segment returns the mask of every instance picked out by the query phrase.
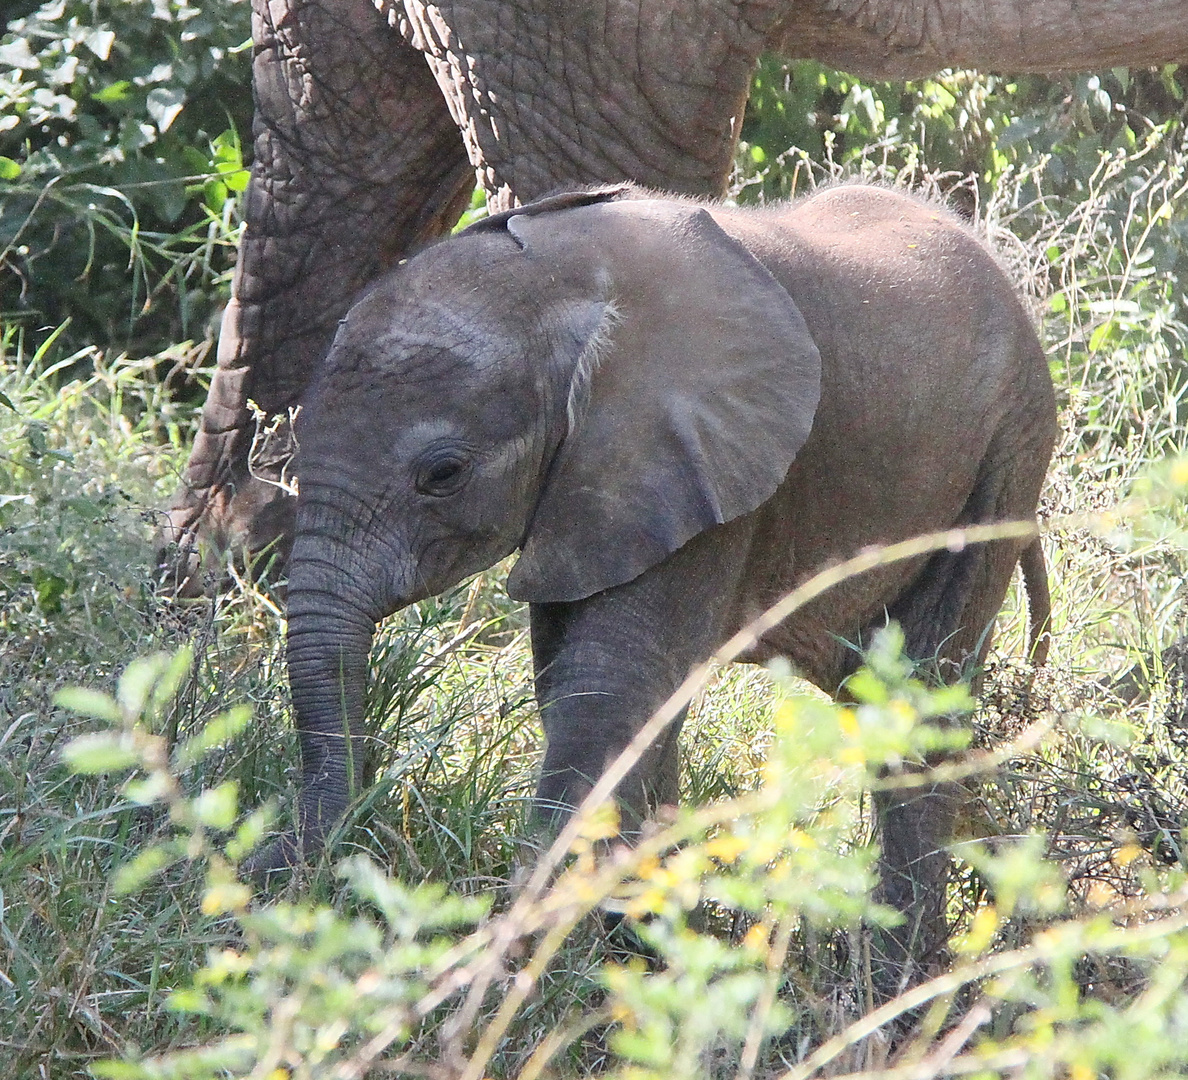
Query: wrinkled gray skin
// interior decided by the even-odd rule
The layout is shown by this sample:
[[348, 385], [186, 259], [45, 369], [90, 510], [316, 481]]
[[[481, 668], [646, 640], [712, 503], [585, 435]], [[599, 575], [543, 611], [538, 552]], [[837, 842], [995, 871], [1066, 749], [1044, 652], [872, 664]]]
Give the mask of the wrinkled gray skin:
[[203, 585], [192, 549], [198, 538], [257, 551], [276, 540], [283, 558], [292, 528], [293, 501], [276, 485], [287, 446], [264, 448], [248, 470], [254, 425], [249, 398], [269, 414], [283, 414], [296, 404], [328, 348], [336, 324], [361, 286], [457, 221], [477, 172], [496, 210], [582, 184], [634, 180], [658, 189], [711, 197], [723, 192], [754, 63], [763, 50], [816, 59], [863, 76], [891, 79], [918, 77], [946, 66], [1049, 72], [1176, 61], [1188, 54], [1188, 23], [1181, 0], [675, 0], [475, 0], [435, 3], [356, 0], [254, 0], [255, 156], [232, 302], [223, 318], [217, 368], [193, 452], [162, 537], [181, 544], [167, 559], [182, 593]]
[[[299, 835], [272, 848], [257, 870], [313, 852], [342, 815], [361, 774], [362, 748], [343, 737], [360, 731], [367, 660], [376, 621], [520, 550], [507, 591], [530, 603], [533, 653], [547, 746], [537, 798], [542, 816], [574, 803], [688, 673], [731, 634], [812, 573], [867, 546], [972, 522], [1032, 520], [1056, 430], [1048, 365], [1025, 312], [993, 258], [946, 210], [882, 189], [845, 185], [791, 204], [754, 213], [614, 191], [560, 196], [490, 220], [415, 257], [385, 277], [348, 312], [300, 419], [300, 493], [290, 569], [288, 663], [305, 769]], [[853, 649], [891, 616], [902, 624], [911, 657], [937, 661], [947, 677], [985, 655], [990, 629], [1021, 553], [1029, 562], [1034, 624], [1047, 617], [1039, 544], [1005, 540], [879, 568], [845, 583], [765, 636], [752, 661], [782, 655], [819, 686], [834, 693], [856, 663]], [[882, 798], [882, 898], [910, 917], [886, 948], [926, 959], [936, 955], [955, 791], [940, 786]], [[633, 813], [676, 797], [676, 726], [623, 783], [619, 797]]]

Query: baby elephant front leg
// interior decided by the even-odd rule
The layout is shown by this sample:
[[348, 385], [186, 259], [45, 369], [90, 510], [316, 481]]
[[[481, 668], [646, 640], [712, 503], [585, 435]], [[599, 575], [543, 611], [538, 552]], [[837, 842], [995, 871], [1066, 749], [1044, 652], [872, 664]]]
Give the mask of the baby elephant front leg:
[[[672, 695], [695, 660], [674, 664], [670, 658], [637, 648], [621, 652], [618, 644], [599, 639], [597, 613], [580, 611], [581, 604], [534, 605], [532, 609], [532, 637], [536, 668], [536, 686], [547, 744], [536, 800], [536, 815], [549, 823], [581, 803], [599, 777], [613, 764], [656, 710]], [[679, 801], [679, 735], [685, 709], [648, 747], [616, 790], [626, 832], [636, 831], [648, 813], [661, 805]]]
[[[680, 686], [693, 667], [709, 657], [728, 633], [727, 618], [742, 572], [749, 528], [746, 522], [736, 522], [707, 531], [634, 580], [572, 603], [532, 604], [531, 613], [537, 694], [548, 744], [538, 794], [538, 813], [549, 818], [581, 802], [595, 781], [631, 742], [638, 732]], [[679, 790], [677, 743], [684, 709], [649, 747], [617, 790], [626, 829], [635, 830], [650, 808], [677, 801]]]

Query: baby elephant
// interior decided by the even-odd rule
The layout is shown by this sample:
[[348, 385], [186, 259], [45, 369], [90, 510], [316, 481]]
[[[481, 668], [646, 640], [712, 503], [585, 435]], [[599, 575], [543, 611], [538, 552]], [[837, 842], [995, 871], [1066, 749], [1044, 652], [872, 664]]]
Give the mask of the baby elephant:
[[[1054, 395], [1040, 343], [1004, 272], [974, 235], [940, 207], [880, 188], [839, 185], [799, 201], [754, 211], [655, 197], [628, 187], [564, 194], [487, 219], [393, 269], [350, 309], [299, 420], [300, 494], [290, 568], [288, 666], [303, 755], [304, 784], [298, 830], [261, 860], [279, 866], [315, 849], [342, 814], [361, 769], [360, 729], [369, 649], [377, 621], [521, 550], [506, 584], [511, 596], [529, 602], [536, 680], [547, 744], [537, 798], [543, 814], [575, 803], [691, 669], [743, 625], [813, 573], [868, 546], [971, 523], [1032, 520], [1055, 436]], [[911, 656], [956, 670], [984, 657], [991, 627], [1020, 556], [1031, 570], [1033, 625], [1046, 616], [1046, 586], [1037, 541], [1006, 539], [881, 567], [845, 583], [767, 634], [748, 660], [784, 656], [817, 685], [833, 693], [856, 665], [854, 648], [890, 617], [901, 623]], [[901, 941], [939, 921], [954, 798], [940, 787], [883, 801], [883, 898], [910, 916]], [[648, 800], [676, 798], [675, 729], [637, 767], [619, 791], [626, 808], [642, 813]]]

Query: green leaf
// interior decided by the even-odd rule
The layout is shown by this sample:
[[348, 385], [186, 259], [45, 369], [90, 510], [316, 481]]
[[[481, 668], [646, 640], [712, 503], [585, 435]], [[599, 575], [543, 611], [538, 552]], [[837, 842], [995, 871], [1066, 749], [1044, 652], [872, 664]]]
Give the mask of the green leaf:
[[62, 758], [71, 771], [78, 774], [92, 775], [124, 770], [138, 764], [138, 756], [126, 734], [119, 732], [96, 732], [80, 736], [71, 741], [62, 751]]
[[211, 142], [213, 166], [227, 190], [240, 193], [246, 190], [251, 175], [244, 166], [242, 152], [237, 133], [229, 128]]
[[1006, 914], [1017, 909], [1051, 913], [1064, 907], [1066, 892], [1060, 865], [1046, 858], [1047, 840], [1040, 834], [1027, 834], [992, 851], [981, 844], [963, 845], [962, 856], [992, 883], [998, 908]]
[[124, 895], [136, 891], [149, 879], [177, 860], [179, 854], [165, 845], [156, 845], [139, 853], [131, 860], [120, 867], [113, 876], [113, 888], [118, 895]]
[[867, 668], [862, 668], [848, 679], [846, 685], [847, 692], [857, 700], [869, 704], [884, 704], [890, 699], [886, 684]]
[[173, 701], [182, 683], [192, 669], [193, 651], [191, 646], [185, 645], [176, 652], [169, 660], [152, 691], [152, 705], [155, 711], [160, 712]]
[[147, 1080], [152, 1074], [144, 1067], [131, 1062], [108, 1059], [89, 1064], [87, 1069], [99, 1080]]
[[132, 781], [125, 785], [124, 792], [129, 799], [139, 805], [146, 806], [163, 799], [169, 792], [172, 786], [171, 778], [167, 774], [160, 772], [154, 772], [145, 779]]
[[107, 694], [92, 689], [77, 687], [68, 687], [60, 690], [53, 696], [54, 703], [61, 708], [110, 723], [119, 723], [122, 718], [122, 713], [116, 701]]
[[118, 700], [123, 709], [131, 716], [139, 718], [143, 712], [153, 685], [161, 672], [165, 658], [164, 654], [156, 654], [132, 661], [125, 669], [119, 680], [117, 695]]
[[1091, 352], [1096, 352], [1114, 336], [1116, 329], [1116, 324], [1114, 320], [1110, 319], [1099, 325], [1093, 332], [1088, 343], [1088, 347]]
[[93, 99], [105, 104], [110, 104], [120, 102], [126, 99], [133, 84], [127, 80], [118, 80], [91, 95]]
[[201, 991], [194, 988], [185, 987], [174, 991], [170, 994], [167, 1003], [167, 1008], [171, 1011], [199, 1014], [210, 1014], [212, 1006], [209, 998]]
[[39, 609], [48, 614], [58, 614], [62, 608], [61, 600], [68, 590], [69, 584], [66, 580], [58, 575], [40, 570], [36, 570], [32, 575], [34, 584], [36, 602]]
[[240, 168], [233, 170], [224, 170], [220, 168], [224, 184], [228, 190], [238, 193], [242, 193], [247, 189], [250, 179], [250, 171]]
[[1014, 120], [998, 137], [997, 142], [998, 149], [1004, 149], [1027, 140], [1040, 133], [1043, 128], [1043, 121], [1037, 117], [1027, 117]]
[[186, 768], [198, 762], [208, 751], [237, 737], [251, 721], [251, 707], [246, 705], [240, 705], [220, 714], [207, 723], [199, 733], [182, 743], [175, 752], [175, 760], [179, 768]]
[[32, 452], [37, 458], [45, 455], [47, 448], [44, 432], [40, 425], [31, 425], [26, 432], [26, 439]]
[[1090, 738], [1121, 748], [1129, 747], [1139, 738], [1134, 726], [1122, 721], [1117, 721], [1094, 715], [1089, 715], [1081, 718], [1080, 725], [1082, 732]]
[[215, 788], [202, 792], [191, 804], [199, 821], [208, 827], [221, 830], [230, 828], [234, 823], [237, 812], [237, 782], [227, 781]]
[[0, 156], [0, 180], [10, 181], [14, 180], [20, 175], [21, 167], [19, 163], [8, 157]]
[[203, 203], [213, 215], [219, 215], [225, 204], [228, 192], [227, 185], [220, 180], [212, 179], [205, 182], [203, 186]]
[[226, 843], [225, 854], [232, 862], [237, 863], [241, 860], [260, 843], [265, 833], [275, 816], [275, 808], [267, 804], [252, 812], [239, 826], [231, 840]]
[[180, 683], [189, 669], [193, 657], [188, 645], [172, 656], [166, 653], [158, 653], [132, 661], [125, 669], [119, 680], [117, 695], [120, 704], [128, 715], [139, 718], [147, 712], [158, 713], [172, 700]]

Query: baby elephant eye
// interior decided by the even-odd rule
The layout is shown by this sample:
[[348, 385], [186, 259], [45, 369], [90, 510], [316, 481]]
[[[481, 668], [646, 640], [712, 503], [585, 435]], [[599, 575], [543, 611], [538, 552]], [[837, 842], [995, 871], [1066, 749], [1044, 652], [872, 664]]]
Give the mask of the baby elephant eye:
[[423, 464], [418, 473], [416, 481], [416, 488], [419, 493], [432, 496], [441, 497], [451, 495], [460, 489], [465, 481], [469, 463], [469, 459], [456, 449], [435, 455]]

